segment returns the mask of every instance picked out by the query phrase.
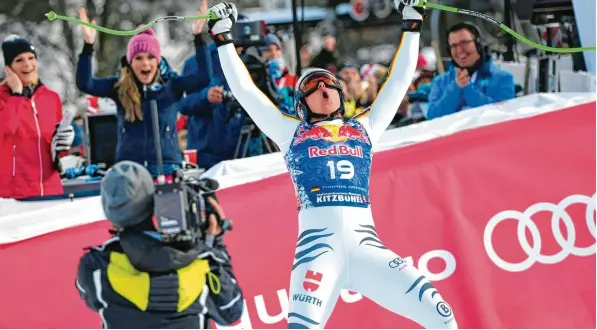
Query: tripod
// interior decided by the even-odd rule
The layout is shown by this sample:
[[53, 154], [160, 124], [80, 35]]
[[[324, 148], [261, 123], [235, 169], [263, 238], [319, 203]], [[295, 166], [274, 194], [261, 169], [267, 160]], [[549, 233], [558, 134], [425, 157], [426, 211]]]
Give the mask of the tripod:
[[[259, 129], [251, 119], [245, 119], [246, 123], [241, 127], [241, 131], [238, 139], [234, 154], [233, 159], [242, 158], [246, 158], [248, 153], [251, 138], [259, 137], [265, 150], [264, 154], [265, 153], [270, 153], [279, 151], [278, 147], [267, 138]], [[247, 117], [249, 116], [245, 114]]]

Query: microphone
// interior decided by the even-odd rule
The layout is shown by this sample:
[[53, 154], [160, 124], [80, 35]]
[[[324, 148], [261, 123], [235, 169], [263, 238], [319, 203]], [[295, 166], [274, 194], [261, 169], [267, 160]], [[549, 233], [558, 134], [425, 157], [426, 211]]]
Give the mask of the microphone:
[[204, 184], [209, 190], [214, 191], [218, 189], [219, 188], [219, 184], [218, 181], [215, 180], [210, 178], [201, 178], [200, 181], [203, 181]]
[[207, 178], [203, 178], [199, 179], [195, 177], [188, 177], [184, 179], [185, 183], [189, 185], [198, 192], [200, 191], [206, 194], [215, 198], [214, 192], [219, 188], [219, 183], [215, 180]]

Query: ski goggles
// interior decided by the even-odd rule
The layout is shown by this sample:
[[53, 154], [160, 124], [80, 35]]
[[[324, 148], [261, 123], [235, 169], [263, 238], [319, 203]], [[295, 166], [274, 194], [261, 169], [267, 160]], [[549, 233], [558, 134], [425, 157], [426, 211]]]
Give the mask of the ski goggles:
[[341, 91], [342, 87], [340, 83], [336, 77], [331, 74], [327, 72], [315, 72], [304, 79], [298, 87], [298, 91], [304, 96], [308, 96], [317, 90], [319, 83], [324, 83], [325, 86], [329, 88], [334, 88]]

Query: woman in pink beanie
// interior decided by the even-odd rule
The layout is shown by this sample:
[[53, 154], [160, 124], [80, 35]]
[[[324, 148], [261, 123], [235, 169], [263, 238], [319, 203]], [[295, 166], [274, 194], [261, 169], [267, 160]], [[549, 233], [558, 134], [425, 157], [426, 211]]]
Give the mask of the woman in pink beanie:
[[128, 43], [127, 52], [127, 62], [131, 67], [137, 78], [142, 84], [149, 85], [157, 78], [157, 72], [158, 60], [161, 59], [160, 52], [160, 46], [153, 30], [152, 29], [148, 29], [132, 37]]
[[[178, 109], [175, 105], [185, 94], [201, 90], [209, 85], [209, 67], [207, 47], [200, 35], [207, 20], [197, 20], [192, 28], [195, 35], [196, 57], [199, 68], [204, 69], [192, 75], [181, 76], [170, 70], [165, 60], [161, 58], [159, 42], [151, 28], [132, 37], [128, 44], [126, 55], [123, 59], [123, 66], [117, 76], [106, 78], [94, 78], [92, 72], [93, 46], [97, 31], [82, 25], [85, 43], [77, 65], [76, 81], [78, 89], [90, 95], [112, 98], [117, 105], [118, 127], [118, 142], [115, 162], [129, 160], [145, 165], [153, 175], [157, 176], [157, 163], [152, 126], [151, 101], [156, 101], [158, 106], [158, 116], [161, 135], [162, 156], [164, 163], [164, 174], [168, 174], [179, 168], [182, 162], [178, 141], [176, 123]], [[80, 19], [85, 22], [89, 22], [85, 9], [81, 9], [79, 13]]]

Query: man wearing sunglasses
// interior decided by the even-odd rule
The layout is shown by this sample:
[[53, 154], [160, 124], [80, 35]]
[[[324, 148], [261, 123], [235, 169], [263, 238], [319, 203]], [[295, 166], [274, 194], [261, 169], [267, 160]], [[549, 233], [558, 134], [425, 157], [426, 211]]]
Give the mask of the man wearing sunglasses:
[[417, 64], [423, 8], [413, 7], [419, 0], [395, 0], [396, 9], [403, 15], [401, 40], [386, 81], [370, 108], [347, 120], [343, 119], [344, 97], [340, 83], [331, 72], [321, 69], [308, 70], [299, 78], [295, 91], [295, 108], [299, 118], [280, 112], [254, 84], [235, 50], [230, 30], [238, 15], [234, 4], [222, 3], [210, 8], [218, 18], [209, 22], [210, 31], [217, 46], [222, 68], [233, 93], [262, 131], [274, 141], [283, 153], [296, 191], [299, 214], [299, 232], [291, 275], [288, 328], [324, 328], [342, 288], [357, 291], [387, 309], [410, 319], [427, 328], [453, 328], [457, 326], [451, 309], [431, 283], [411, 264], [385, 247], [376, 233], [370, 207], [369, 184], [373, 145], [380, 137], [391, 122], [412, 80]]

